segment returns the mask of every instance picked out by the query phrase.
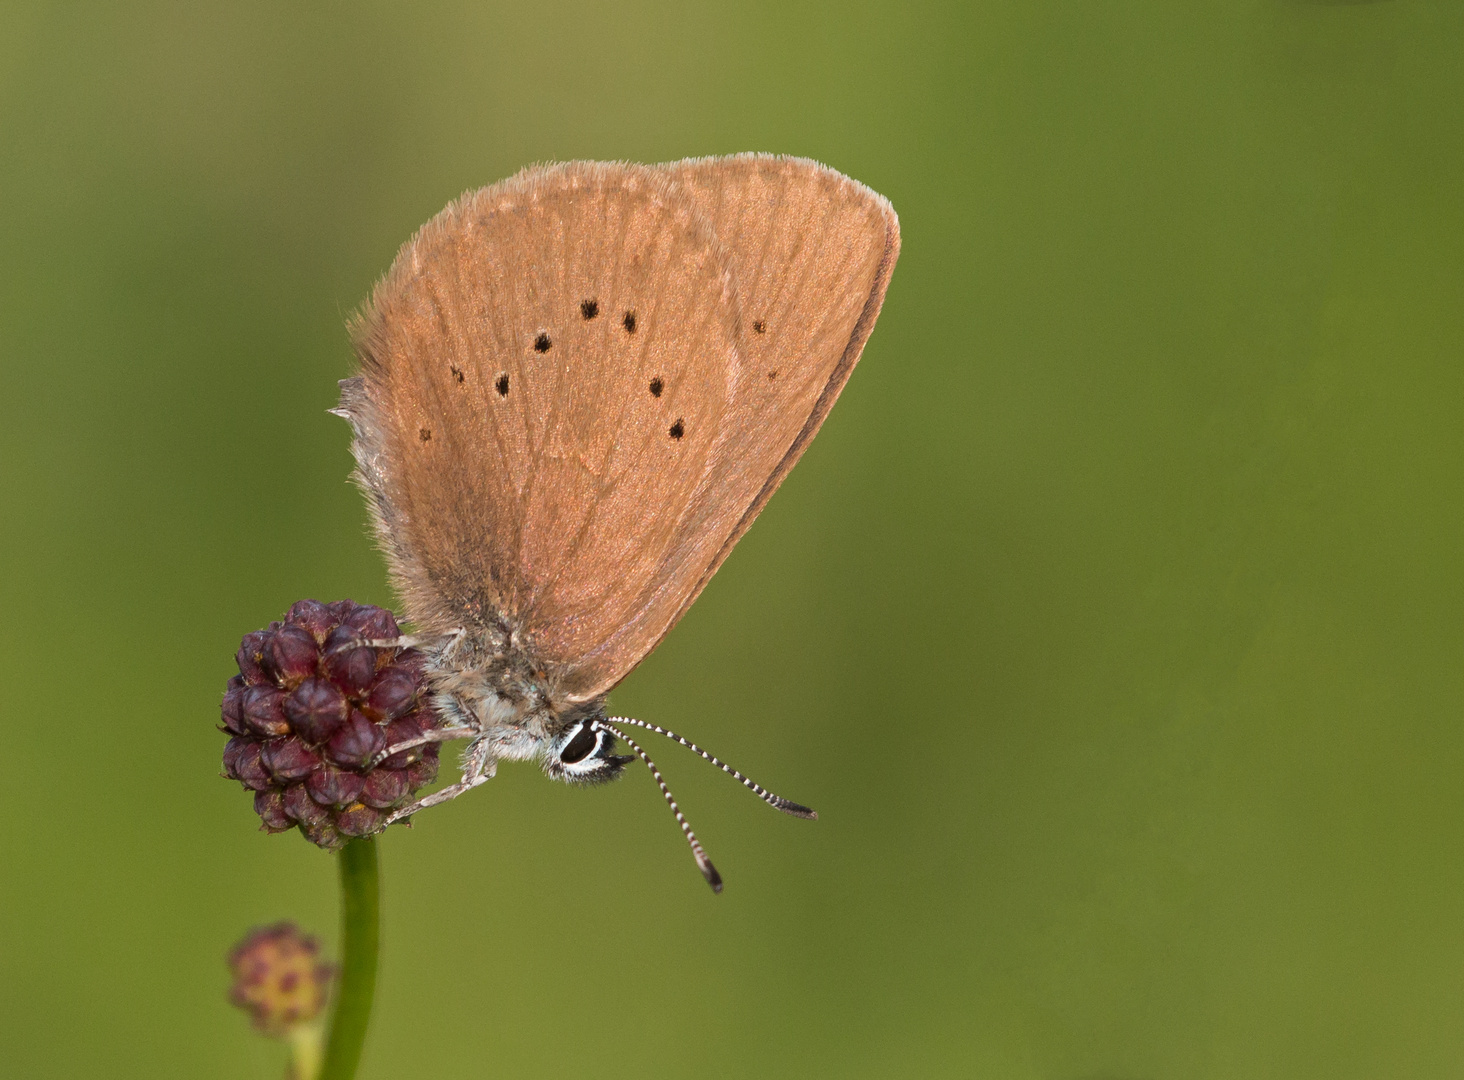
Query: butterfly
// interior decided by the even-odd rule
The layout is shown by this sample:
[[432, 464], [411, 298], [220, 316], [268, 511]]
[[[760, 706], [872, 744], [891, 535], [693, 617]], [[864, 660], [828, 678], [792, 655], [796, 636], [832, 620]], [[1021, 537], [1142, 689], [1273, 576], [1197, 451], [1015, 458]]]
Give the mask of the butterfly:
[[499, 761], [537, 761], [550, 778], [592, 784], [616, 778], [633, 758], [615, 753], [621, 740], [650, 767], [708, 882], [720, 892], [721, 880], [649, 756], [623, 729], [633, 725], [675, 739], [727, 771], [774, 807], [805, 818], [815, 813], [772, 794], [671, 731], [632, 718], [606, 716], [606, 697], [685, 613], [813, 438], [849, 377], [879, 313], [899, 250], [898, 220], [888, 200], [837, 172], [807, 159], [748, 154], [652, 165], [579, 161], [533, 167], [451, 203], [404, 246], [351, 328], [360, 374], [343, 382], [338, 410], [352, 425], [356, 474], [412, 634], [407, 640], [425, 653], [434, 700], [449, 723], [422, 740], [467, 739], [460, 780], [396, 812], [393, 821], [458, 796], [491, 778]]

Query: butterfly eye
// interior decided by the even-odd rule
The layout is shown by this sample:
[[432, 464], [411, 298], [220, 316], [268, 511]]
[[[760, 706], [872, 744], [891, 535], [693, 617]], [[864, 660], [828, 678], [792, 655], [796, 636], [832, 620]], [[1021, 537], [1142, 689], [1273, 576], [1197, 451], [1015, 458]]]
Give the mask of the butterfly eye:
[[598, 733], [588, 724], [583, 724], [578, 731], [563, 748], [559, 755], [559, 759], [562, 764], [571, 765], [578, 763], [588, 756], [595, 748], [598, 742]]

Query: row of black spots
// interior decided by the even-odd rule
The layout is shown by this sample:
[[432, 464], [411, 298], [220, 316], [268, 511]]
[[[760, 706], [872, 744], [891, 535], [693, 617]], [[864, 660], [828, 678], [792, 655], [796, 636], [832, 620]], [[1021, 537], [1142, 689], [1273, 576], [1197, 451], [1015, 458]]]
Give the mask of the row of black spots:
[[[580, 303], [580, 312], [583, 320], [590, 321], [598, 317], [600, 309], [597, 299], [586, 299]], [[635, 333], [637, 328], [637, 317], [635, 311], [627, 309], [624, 313], [621, 321], [624, 328], [628, 333]]]
[[[509, 378], [507, 374], [501, 372], [494, 384], [500, 396], [507, 396], [509, 389]], [[450, 372], [457, 383], [462, 384], [465, 377], [463, 372], [454, 365], [449, 365]], [[421, 441], [430, 441], [431, 434], [429, 429], [423, 428], [421, 432]]]
[[[510, 378], [506, 372], [501, 372], [493, 384], [497, 392], [502, 397], [508, 396], [510, 389]], [[665, 391], [665, 381], [658, 376], [650, 379], [649, 390], [653, 396], [659, 398]], [[672, 439], [681, 439], [686, 432], [683, 418], [677, 418], [669, 430], [669, 434]], [[420, 431], [420, 438], [423, 443], [431, 440], [431, 430], [423, 427]], [[769, 373], [769, 378], [775, 378], [776, 371]]]
[[[581, 302], [580, 307], [581, 318], [588, 322], [598, 317], [600, 307], [595, 299], [588, 299]], [[549, 351], [552, 347], [552, 340], [546, 332], [540, 331], [536, 336], [533, 343], [534, 350], [541, 353]], [[637, 325], [636, 314], [628, 309], [624, 314], [622, 324], [628, 333], [635, 333]]]

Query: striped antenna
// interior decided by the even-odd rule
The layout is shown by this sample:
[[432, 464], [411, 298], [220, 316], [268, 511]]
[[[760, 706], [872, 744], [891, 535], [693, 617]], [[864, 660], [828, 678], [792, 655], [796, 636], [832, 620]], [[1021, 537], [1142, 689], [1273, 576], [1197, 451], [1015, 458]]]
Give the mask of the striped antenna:
[[637, 719], [626, 717], [609, 717], [605, 722], [615, 724], [631, 724], [665, 736], [687, 748], [737, 780], [769, 805], [781, 811], [800, 818], [816, 820], [818, 816], [816, 811], [776, 795], [690, 741], [666, 729]]
[[654, 762], [636, 742], [617, 729], [610, 727], [605, 721], [593, 721], [592, 726], [605, 730], [625, 741], [649, 768], [664, 797], [680, 826], [703, 876], [716, 894], [722, 890], [722, 879], [700, 844]]

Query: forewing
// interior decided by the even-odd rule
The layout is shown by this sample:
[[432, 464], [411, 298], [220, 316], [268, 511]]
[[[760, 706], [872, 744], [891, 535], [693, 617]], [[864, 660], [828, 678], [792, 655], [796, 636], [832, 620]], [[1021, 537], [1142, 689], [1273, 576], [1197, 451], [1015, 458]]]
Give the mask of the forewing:
[[408, 617], [424, 629], [443, 630], [475, 622], [513, 632], [566, 698], [588, 698], [617, 681], [635, 663], [608, 641], [634, 632], [693, 587], [703, 566], [687, 566], [684, 538], [698, 509], [739, 373], [736, 300], [725, 257], [694, 201], [668, 175], [639, 166], [577, 163], [536, 169], [464, 197], [433, 220], [403, 249], [354, 329], [362, 377], [345, 385], [342, 407], [357, 429], [356, 456]]
[[740, 347], [743, 360], [709, 481], [687, 521], [705, 523], [714, 542], [696, 586], [684, 598], [676, 617], [694, 600], [812, 440], [847, 381], [878, 316], [899, 250], [898, 218], [887, 199], [834, 170], [807, 159], [747, 154], [733, 157], [693, 159], [661, 166], [681, 182], [711, 223], [736, 276], [742, 315]]
[[707, 476], [692, 506], [679, 519], [658, 586], [641, 609], [581, 660], [595, 693], [609, 688], [647, 655], [696, 598], [812, 439], [846, 382], [877, 317], [899, 249], [898, 220], [887, 200], [839, 173], [810, 160], [749, 154], [732, 157], [692, 159], [656, 167], [679, 183], [709, 221], [735, 275], [742, 318], [738, 340], [741, 360]]

